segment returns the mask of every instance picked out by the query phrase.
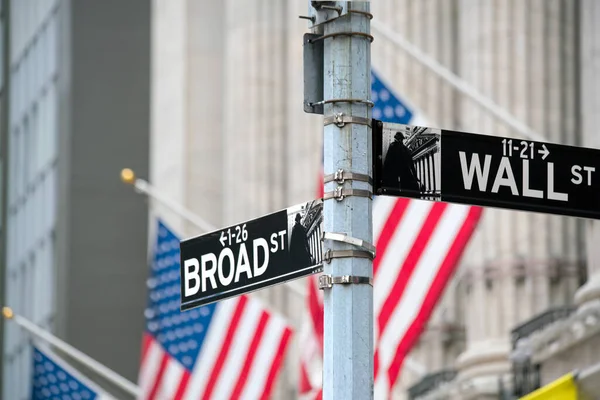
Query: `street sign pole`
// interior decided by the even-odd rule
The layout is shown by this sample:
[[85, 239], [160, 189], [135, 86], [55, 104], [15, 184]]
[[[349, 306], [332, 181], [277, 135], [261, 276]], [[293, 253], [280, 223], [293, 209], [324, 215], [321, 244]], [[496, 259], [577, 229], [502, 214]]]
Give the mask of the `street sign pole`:
[[[316, 25], [322, 24], [321, 37], [313, 40], [323, 40], [323, 77], [324, 153], [325, 194], [324, 199], [324, 274], [320, 279], [320, 286], [324, 292], [324, 354], [323, 393], [324, 399], [373, 399], [373, 321], [372, 252], [368, 251], [372, 242], [372, 187], [368, 179], [372, 174], [371, 101], [371, 66], [370, 3], [366, 1], [313, 2], [311, 4], [316, 11]], [[345, 234], [346, 240], [341, 240], [336, 234]]]

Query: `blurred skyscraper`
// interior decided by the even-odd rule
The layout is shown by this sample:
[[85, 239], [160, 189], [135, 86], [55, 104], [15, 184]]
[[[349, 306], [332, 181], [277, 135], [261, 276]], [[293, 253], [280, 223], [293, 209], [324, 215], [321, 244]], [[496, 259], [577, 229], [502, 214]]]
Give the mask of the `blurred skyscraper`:
[[[127, 165], [147, 175], [149, 159], [150, 29], [151, 4], [149, 0], [75, 0], [3, 0], [1, 4], [3, 85], [1, 94], [2, 158], [3, 188], [7, 201], [2, 203], [2, 241], [5, 251], [2, 255], [3, 280], [0, 285], [1, 302], [132, 380], [137, 377], [146, 294], [147, 260], [147, 206], [119, 182], [119, 170]], [[2, 399], [21, 399], [27, 397], [31, 380], [32, 353], [28, 336], [14, 325], [6, 323], [3, 330]]]

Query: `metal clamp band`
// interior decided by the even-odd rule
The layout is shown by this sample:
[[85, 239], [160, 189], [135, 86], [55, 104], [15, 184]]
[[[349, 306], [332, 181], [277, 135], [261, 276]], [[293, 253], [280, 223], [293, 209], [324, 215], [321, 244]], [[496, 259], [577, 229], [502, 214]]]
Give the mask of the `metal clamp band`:
[[343, 10], [343, 7], [338, 6], [334, 6], [322, 5], [318, 8], [323, 9], [325, 9], [332, 10], [337, 12], [338, 16], [340, 16]]
[[346, 197], [351, 196], [372, 198], [372, 193], [370, 190], [358, 189], [345, 189], [341, 186], [339, 186], [332, 192], [328, 192], [323, 195], [323, 200], [334, 199], [341, 201]]
[[368, 38], [371, 43], [374, 41], [374, 37], [371, 35], [367, 33], [361, 32], [335, 32], [337, 33], [333, 33], [321, 36], [310, 40], [311, 43], [314, 42], [325, 39], [340, 36], [359, 36], [363, 37]]
[[334, 124], [340, 128], [347, 124], [352, 124], [363, 125], [371, 127], [371, 119], [364, 118], [360, 117], [347, 116], [342, 113], [339, 113], [332, 116], [329, 116], [324, 119], [324, 127], [329, 125]]
[[334, 284], [368, 284], [373, 287], [373, 279], [369, 277], [361, 276], [344, 275], [342, 276], [320, 275], [319, 278], [319, 289], [321, 290], [328, 289], [332, 288]]
[[325, 100], [313, 103], [308, 104], [312, 107], [320, 105], [335, 103], [343, 103], [341, 102], [350, 103], [359, 103], [366, 104], [371, 107], [375, 106], [373, 102], [368, 100], [358, 99], [346, 98], [348, 99], [335, 99]]
[[372, 178], [365, 174], [361, 174], [357, 173], [347, 172], [342, 169], [338, 169], [335, 173], [326, 175], [324, 178], [324, 184], [335, 181], [341, 185], [347, 180], [366, 182], [372, 185]]
[[373, 14], [369, 13], [369, 12], [357, 10], [350, 9], [346, 11], [348, 12], [346, 13], [353, 13], [363, 15], [365, 16], [371, 20], [373, 19]]
[[330, 263], [332, 259], [337, 258], [355, 258], [353, 257], [362, 258], [366, 258], [372, 260], [374, 259], [374, 253], [368, 251], [360, 250], [335, 250], [327, 249], [323, 255], [323, 259], [325, 263]]
[[348, 236], [347, 234], [343, 233], [323, 232], [321, 240], [330, 240], [342, 242], [350, 244], [358, 247], [371, 253], [375, 256], [376, 249], [374, 245], [365, 241], [364, 240]]

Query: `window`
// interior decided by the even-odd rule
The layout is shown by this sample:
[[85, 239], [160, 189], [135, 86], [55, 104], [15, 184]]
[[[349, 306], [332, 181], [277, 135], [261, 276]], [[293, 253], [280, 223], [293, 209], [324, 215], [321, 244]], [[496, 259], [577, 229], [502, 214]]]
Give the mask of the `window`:
[[58, 118], [57, 95], [56, 86], [53, 82], [49, 88], [47, 102], [47, 124], [46, 126], [48, 138], [48, 145], [47, 162], [50, 163], [57, 157], [58, 139]]
[[38, 272], [40, 276], [41, 283], [39, 289], [39, 301], [36, 305], [40, 310], [40, 321], [44, 321], [44, 324], [49, 322], [53, 319], [54, 313], [55, 291], [55, 281], [56, 271], [54, 263], [54, 249], [55, 243], [54, 230], [51, 230], [44, 235], [44, 245], [40, 246], [40, 260], [38, 264], [40, 270]]
[[48, 25], [48, 43], [47, 41], [48, 49], [48, 69], [52, 77], [57, 73], [57, 57], [58, 47], [57, 43], [58, 39], [57, 28], [56, 15], [50, 18]]
[[11, 61], [15, 61], [17, 57], [15, 55], [19, 53], [19, 39], [22, 35], [21, 28], [20, 17], [22, 5], [22, 2], [16, 1], [12, 1], [10, 9], [11, 33]]
[[56, 210], [56, 167], [52, 167], [48, 172], [45, 182], [45, 188], [46, 186], [45, 195], [45, 199], [44, 203], [46, 207], [44, 213], [46, 217], [47, 224], [45, 226], [45, 233], [53, 229], [55, 224]]
[[26, 117], [23, 122], [23, 129], [22, 127], [20, 146], [21, 146], [20, 153], [20, 172], [19, 170], [21, 184], [20, 188], [19, 197], [25, 197], [29, 180], [30, 171], [29, 170], [29, 157], [27, 156], [28, 150], [30, 146], [30, 123], [29, 118]]
[[[4, 82], [3, 80], [4, 74], [4, 23], [2, 19], [0, 19], [0, 89], [1, 91], [4, 86]], [[1, 8], [2, 0], [0, 0], [0, 10]]]
[[40, 133], [39, 114], [38, 105], [36, 104], [33, 108], [31, 115], [30, 140], [29, 146], [27, 150], [28, 155], [30, 176], [29, 178], [30, 184], [37, 181], [37, 177], [40, 172], [40, 165], [38, 153], [39, 151], [38, 149], [40, 145]]
[[7, 238], [7, 256], [6, 254], [7, 271], [11, 269], [15, 261], [15, 257], [16, 253], [15, 254], [16, 230], [16, 217], [14, 213], [8, 214], [7, 223], [7, 229], [8, 233]]
[[18, 130], [13, 130], [9, 136], [9, 150], [8, 157], [9, 167], [8, 196], [9, 206], [13, 207], [16, 202], [16, 184], [15, 186], [16, 178], [16, 170], [18, 154], [17, 151]]

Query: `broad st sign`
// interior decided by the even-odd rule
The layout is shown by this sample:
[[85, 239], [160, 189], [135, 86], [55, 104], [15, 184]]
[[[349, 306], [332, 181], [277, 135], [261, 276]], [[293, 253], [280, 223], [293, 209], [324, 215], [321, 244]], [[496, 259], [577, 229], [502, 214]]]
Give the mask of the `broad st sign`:
[[600, 215], [600, 165], [600, 150], [508, 138], [435, 129], [431, 128], [384, 123], [375, 133], [375, 187], [376, 193], [450, 202], [599, 219]]
[[319, 199], [288, 208], [284, 210], [204, 235], [181, 241], [180, 245], [181, 259], [181, 311], [185, 310], [313, 274], [322, 271], [322, 240], [323, 202]]

